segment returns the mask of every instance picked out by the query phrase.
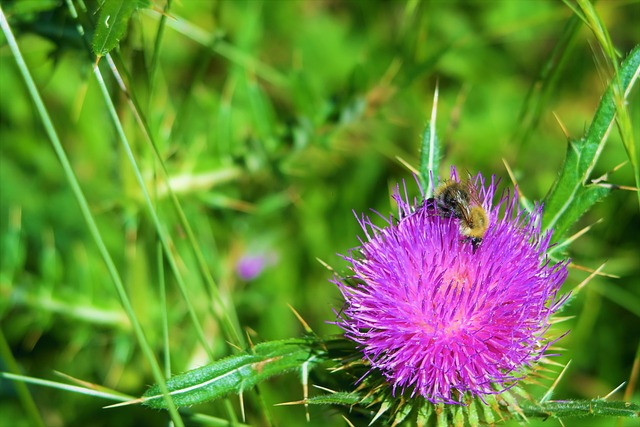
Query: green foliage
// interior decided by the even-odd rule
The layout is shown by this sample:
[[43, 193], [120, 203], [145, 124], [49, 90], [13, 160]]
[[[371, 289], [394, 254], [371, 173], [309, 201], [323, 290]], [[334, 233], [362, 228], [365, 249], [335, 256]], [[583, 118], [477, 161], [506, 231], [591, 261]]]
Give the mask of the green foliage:
[[16, 1], [11, 3], [7, 5], [6, 10], [7, 15], [26, 15], [35, 14], [43, 12], [52, 10], [59, 6], [59, 2], [56, 0], [40, 0], [36, 1]]
[[312, 405], [336, 405], [351, 406], [359, 404], [364, 404], [369, 403], [358, 394], [353, 392], [349, 393], [345, 392], [336, 392], [334, 393], [311, 397], [306, 401]]
[[420, 172], [419, 176], [421, 185], [425, 192], [425, 197], [430, 197], [433, 193], [435, 184], [432, 180], [431, 174], [434, 181], [438, 173], [441, 153], [440, 144], [436, 130], [437, 93], [436, 89], [432, 111], [431, 118], [424, 130], [422, 137], [422, 143], [420, 153]]
[[100, 10], [100, 14], [97, 21], [92, 41], [92, 49], [94, 54], [99, 57], [104, 56], [117, 46], [119, 42], [125, 35], [132, 14], [138, 9], [150, 7], [151, 3], [149, 0], [105, 0]]
[[600, 399], [593, 400], [554, 401], [550, 401], [538, 404], [527, 404], [523, 405], [523, 410], [526, 415], [532, 417], [541, 417], [545, 418], [550, 417], [558, 418], [591, 416], [602, 417], [615, 417], [640, 418], [640, 405], [628, 402], [624, 402], [608, 401]]
[[619, 105], [616, 101], [615, 93], [629, 93], [640, 72], [640, 47], [636, 47], [629, 55], [622, 64], [618, 74], [614, 78], [602, 98], [593, 120], [584, 137], [576, 141], [569, 141], [566, 157], [558, 178], [545, 199], [545, 207], [543, 219], [543, 228], [554, 230], [554, 237], [556, 241], [563, 237], [574, 223], [597, 202], [611, 192], [610, 186], [603, 186], [599, 183], [588, 184], [592, 172], [604, 148]]
[[[250, 389], [259, 383], [276, 375], [280, 375], [295, 370], [310, 369], [321, 360], [321, 353], [317, 343], [302, 339], [289, 339], [258, 344], [252, 348], [250, 353], [242, 354], [221, 359], [211, 364], [171, 377], [167, 382], [168, 394], [176, 405], [180, 407], [192, 405], [216, 399], [232, 393], [240, 394]], [[161, 390], [158, 386], [153, 386], [143, 394], [143, 403], [154, 408], [167, 408], [166, 399]]]
[[[446, 173], [450, 165], [499, 177], [508, 186], [503, 158], [511, 165], [521, 193], [539, 201], [559, 174], [564, 149], [553, 111], [572, 135], [582, 135], [605, 87], [614, 87], [613, 102], [597, 114], [586, 136], [571, 145], [589, 153], [614, 111], [617, 120], [590, 173], [581, 177], [568, 215], [556, 219], [557, 238], [571, 228], [604, 220], [576, 242], [560, 241], [576, 263], [595, 269], [606, 258], [608, 272], [621, 278], [598, 277], [566, 307], [572, 332], [563, 339], [560, 362], [575, 360], [554, 395], [578, 401], [604, 395], [629, 377], [638, 341], [632, 327], [640, 313], [638, 207], [632, 193], [611, 190], [600, 204], [589, 180], [604, 174], [609, 188], [638, 186], [638, 90], [623, 92], [608, 83], [630, 68], [615, 67], [636, 42], [637, 2], [611, 0], [606, 2], [484, 2], [257, 1], [171, 2], [115, 1], [1, 1], [3, 29], [0, 45], [0, 315], [3, 369], [44, 380], [28, 388], [15, 386], [26, 378], [3, 373], [0, 412], [19, 425], [165, 425], [168, 412], [137, 405], [103, 410], [104, 400], [123, 401], [123, 396], [90, 394], [89, 389], [104, 387], [137, 397], [152, 383], [166, 395], [165, 381], [172, 373], [252, 355], [235, 356], [248, 340], [269, 343], [301, 335], [301, 328], [287, 306], [292, 305], [320, 337], [340, 332], [331, 322], [341, 307], [341, 295], [327, 280], [332, 274], [317, 259], [341, 271], [344, 265], [338, 255], [357, 245], [360, 231], [351, 211], [391, 212], [389, 190], [402, 180], [417, 195], [411, 171]], [[217, 392], [227, 396], [172, 414], [174, 424], [221, 425], [225, 423], [259, 425], [299, 425], [305, 422], [304, 408], [273, 404], [301, 400], [304, 343], [290, 352], [258, 343], [257, 354], [282, 350], [282, 362], [265, 363], [275, 373], [267, 382], [250, 362], [235, 367], [250, 377]], [[352, 389], [360, 376], [325, 370], [350, 351], [327, 352], [310, 345], [325, 361], [309, 373], [310, 426], [341, 425], [343, 415], [356, 425], [368, 425], [382, 407]], [[431, 413], [430, 423], [500, 423], [502, 413], [474, 402], [475, 410]], [[410, 424], [419, 418], [410, 406], [388, 407], [377, 420]], [[47, 382], [56, 370], [91, 383], [74, 389], [63, 381]], [[563, 208], [559, 189], [549, 196], [548, 212]], [[254, 276], [240, 273], [247, 260], [261, 261]], [[439, 87], [438, 124], [431, 114], [435, 84]], [[567, 287], [580, 283], [589, 274], [573, 270]], [[565, 426], [582, 425], [591, 419], [562, 419]], [[545, 387], [531, 391], [542, 396], [553, 381], [540, 378]], [[314, 404], [343, 405], [339, 413]], [[566, 170], [562, 188], [575, 181]], [[94, 69], [96, 55], [108, 55]], [[243, 389], [242, 408], [234, 394]], [[632, 163], [608, 173], [628, 158]], [[638, 400], [631, 389], [626, 399]], [[328, 386], [335, 394], [313, 386]]]
[[[513, 393], [522, 393], [522, 390], [515, 390], [495, 396], [486, 396], [484, 404], [476, 399], [469, 399], [465, 405], [449, 405], [441, 404], [435, 405], [418, 396], [393, 396], [381, 389], [380, 393], [370, 390], [365, 394], [361, 392], [366, 387], [359, 387], [359, 391], [348, 393], [338, 392], [322, 396], [313, 397], [305, 401], [312, 405], [343, 405], [364, 413], [369, 412], [368, 417], [372, 420], [370, 424], [389, 425], [466, 426], [477, 427], [481, 425], [493, 424], [500, 419], [518, 418], [522, 420], [522, 412], [515, 398]], [[532, 416], [547, 417], [550, 414], [536, 414]]]

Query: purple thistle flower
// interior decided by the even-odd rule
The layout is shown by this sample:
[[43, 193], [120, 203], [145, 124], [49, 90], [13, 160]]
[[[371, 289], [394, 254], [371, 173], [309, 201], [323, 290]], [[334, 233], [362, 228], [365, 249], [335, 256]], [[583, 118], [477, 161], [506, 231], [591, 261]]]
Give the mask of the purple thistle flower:
[[[370, 367], [368, 373], [380, 371], [392, 386], [393, 393], [409, 391], [411, 396], [420, 395], [433, 403], [462, 404], [465, 394], [481, 397], [502, 392], [513, 386], [544, 353], [552, 342], [545, 338], [551, 317], [566, 300], [568, 295], [558, 297], [558, 290], [567, 276], [567, 261], [551, 265], [545, 256], [552, 235], [541, 232], [541, 206], [536, 206], [531, 214], [519, 209], [516, 196], [506, 192], [494, 206], [493, 201], [497, 184], [493, 177], [488, 186], [480, 173], [474, 180], [477, 198], [490, 219], [487, 231], [477, 249], [461, 234], [457, 218], [440, 216], [427, 202], [410, 204], [405, 189], [403, 198], [398, 187], [394, 194], [399, 210], [399, 219], [386, 219], [388, 224], [382, 228], [374, 225], [369, 217], [358, 218], [367, 240], [345, 257], [354, 275], [344, 279], [333, 279], [347, 302], [336, 323], [345, 331], [345, 336], [357, 343]], [[456, 170], [452, 168], [451, 179], [458, 181]]]

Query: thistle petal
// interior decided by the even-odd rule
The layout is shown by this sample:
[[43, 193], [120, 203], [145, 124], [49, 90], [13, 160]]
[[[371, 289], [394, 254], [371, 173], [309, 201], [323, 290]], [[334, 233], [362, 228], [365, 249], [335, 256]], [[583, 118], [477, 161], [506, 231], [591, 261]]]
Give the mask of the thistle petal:
[[[487, 214], [489, 225], [478, 248], [461, 235], [457, 218], [438, 215], [428, 203], [409, 200], [405, 188], [403, 196], [397, 186], [394, 197], [398, 205], [398, 219], [389, 221], [385, 227], [375, 226], [369, 217], [363, 215], [358, 220], [365, 234], [360, 246], [344, 256], [356, 280], [333, 279], [347, 302], [336, 323], [344, 330], [345, 336], [357, 343], [370, 367], [369, 373], [379, 371], [391, 386], [394, 394], [420, 395], [432, 403], [462, 404], [466, 397], [480, 397], [501, 393], [516, 384], [546, 351], [551, 342], [545, 335], [550, 325], [550, 318], [567, 298], [557, 294], [567, 275], [567, 260], [551, 266], [546, 257], [551, 235], [540, 230], [542, 207], [537, 205], [531, 213], [519, 209], [516, 194], [507, 192], [494, 204], [497, 183], [494, 177], [488, 184], [480, 174], [472, 179], [478, 201]], [[451, 180], [458, 181], [457, 172], [452, 168]]]

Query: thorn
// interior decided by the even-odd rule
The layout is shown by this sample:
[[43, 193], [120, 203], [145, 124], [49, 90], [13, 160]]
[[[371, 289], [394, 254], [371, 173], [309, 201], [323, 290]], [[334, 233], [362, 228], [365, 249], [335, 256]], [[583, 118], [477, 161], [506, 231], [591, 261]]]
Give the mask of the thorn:
[[602, 398], [604, 400], [606, 400], [622, 388], [626, 383], [626, 380], [619, 385], [619, 386], [612, 390], [612, 391]]
[[113, 395], [118, 395], [127, 402], [123, 403], [115, 404], [115, 406], [123, 406], [126, 404], [134, 404], [136, 399], [132, 400], [132, 396], [127, 395], [108, 388], [101, 385], [92, 383], [73, 377], [69, 375], [56, 370], [53, 370], [54, 374], [66, 379], [71, 382], [82, 386], [86, 388], [91, 390], [95, 390], [101, 392], [106, 392]]
[[591, 229], [595, 225], [603, 221], [602, 217], [595, 222], [583, 228], [569, 237], [564, 241], [553, 248], [550, 252], [554, 252], [564, 247], [569, 245]]
[[501, 410], [500, 405], [497, 401], [493, 401], [495, 402], [489, 404], [489, 407], [499, 416], [501, 420], [499, 421], [504, 422], [504, 418]]
[[287, 304], [287, 305], [291, 311], [292, 311], [304, 328], [307, 333], [313, 334], [313, 331], [308, 324], [296, 310], [288, 303]]
[[638, 188], [636, 187], [619, 185], [610, 183], [596, 183], [592, 184], [595, 185], [599, 187], [606, 188], [613, 190], [620, 190], [636, 192], [638, 191]]
[[411, 172], [416, 175], [419, 175], [419, 171], [405, 160], [399, 156], [395, 156], [396, 160], [397, 160]]
[[245, 330], [246, 335], [247, 339], [248, 342], [251, 349], [255, 348], [254, 347], [254, 345], [252, 341], [251, 336], [249, 332], [250, 331]]
[[97, 390], [99, 389], [99, 386], [93, 383], [78, 379], [69, 375], [56, 370], [52, 371], [57, 375], [70, 381], [83, 386], [90, 389]]
[[625, 160], [613, 168], [612, 169], [610, 172], [610, 173], [614, 173], [615, 172], [625, 165], [630, 161], [626, 160]]
[[165, 17], [175, 20], [177, 19], [172, 15], [171, 14], [166, 12], [158, 7], [154, 5], [151, 9], [157, 13], [158, 13], [165, 16]]
[[377, 419], [383, 415], [389, 408], [390, 405], [387, 403], [383, 401], [383, 402], [380, 407], [380, 408], [376, 414], [368, 425], [369, 426], [373, 425]]
[[243, 390], [240, 390], [240, 391], [239, 395], [238, 393], [241, 412], [243, 423], [246, 422], [245, 410], [243, 394]]
[[332, 272], [333, 273], [335, 273], [335, 270], [328, 264], [322, 260], [320, 258], [316, 257], [316, 260], [328, 270]]
[[544, 396], [540, 399], [540, 403], [542, 403], [546, 401], [550, 398], [552, 393], [567, 370], [571, 363], [571, 360], [569, 360], [555, 381]]
[[329, 389], [330, 388], [323, 387], [319, 385], [313, 385], [313, 387], [330, 393], [333, 394], [337, 393], [337, 391]]
[[566, 139], [569, 139], [570, 137], [570, 136], [566, 128], [559, 117], [555, 112], [552, 112], [564, 135], [565, 135]]
[[138, 399], [131, 400], [110, 405], [102, 407], [104, 408], [102, 409], [108, 409], [125, 406], [141, 403], [142, 403], [146, 400], [143, 398], [136, 398]]
[[[525, 423], [525, 424], [529, 424], [529, 420], [528, 419], [521, 408], [518, 405], [516, 401], [515, 411], [521, 416]], [[500, 412], [501, 418], [504, 422], [505, 418], [502, 416], [502, 412]]]
[[[533, 377], [529, 377], [528, 379], [527, 377], [527, 383], [533, 385], [540, 386], [544, 386], [544, 384]], [[538, 377], [543, 377], [540, 375], [538, 375]]]
[[550, 357], [545, 356], [540, 359], [539, 358], [540, 365], [539, 365], [541, 370], [551, 371], [551, 369], [550, 368], [546, 368], [546, 365], [550, 365], [556, 367], [560, 367], [564, 368], [565, 364], [554, 360]]
[[310, 421], [310, 417], [308, 399], [308, 378], [309, 374], [308, 367], [308, 360], [302, 364], [302, 373], [301, 373], [303, 389], [303, 398], [304, 402], [306, 419], [309, 424]]
[[586, 278], [574, 289], [576, 293], [580, 292], [582, 288], [588, 284], [604, 267], [607, 263], [605, 262]]
[[554, 316], [554, 317], [551, 321], [552, 324], [556, 324], [564, 322], [570, 320], [574, 319], [577, 316], [568, 316], [562, 317]]
[[521, 205], [525, 207], [528, 211], [532, 210], [528, 199], [521, 190], [518, 184], [514, 174], [506, 159], [502, 157], [502, 161], [513, 185], [514, 189], [516, 189]]
[[638, 191], [638, 188], [630, 186], [624, 186], [611, 183], [607, 182], [610, 174], [612, 174], [618, 170], [629, 161], [624, 161], [616, 166], [612, 169], [599, 177], [591, 180], [591, 184], [604, 188], [608, 188], [612, 190]]
[[568, 240], [571, 239], [570, 241], [572, 241], [580, 237], [587, 232], [594, 226], [600, 223], [604, 220], [601, 218], [592, 224], [585, 227], [572, 235]]
[[[540, 373], [537, 373], [538, 377], [546, 381], [548, 381], [555, 377], [555, 374], [559, 373], [557, 371], [553, 371], [549, 369], [544, 372], [554, 373], [554, 376], [544, 375]], [[537, 381], [538, 385], [544, 385], [539, 381]]]
[[569, 267], [577, 270], [584, 271], [590, 273], [597, 273], [598, 276], [602, 277], [606, 277], [616, 279], [620, 279], [620, 276], [608, 273], [605, 273], [599, 272], [590, 268], [576, 264], [570, 263]]
[[226, 343], [233, 348], [241, 352], [244, 350], [242, 348], [231, 342], [225, 340]]
[[297, 401], [283, 402], [274, 404], [274, 406], [287, 406], [300, 405], [305, 403], [305, 401], [303, 400], [299, 400]]
[[515, 176], [506, 159], [502, 157], [502, 161], [513, 185], [515, 187], [519, 186], [517, 184], [517, 182]]
[[350, 427], [355, 427], [355, 426], [346, 416], [342, 415], [342, 417], [345, 421], [346, 422], [347, 422]]

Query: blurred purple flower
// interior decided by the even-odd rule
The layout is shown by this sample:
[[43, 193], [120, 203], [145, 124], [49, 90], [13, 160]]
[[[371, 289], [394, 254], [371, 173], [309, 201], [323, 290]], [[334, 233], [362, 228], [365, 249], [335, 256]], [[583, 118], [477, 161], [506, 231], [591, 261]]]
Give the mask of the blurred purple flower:
[[[515, 195], [503, 194], [498, 203], [492, 204], [497, 184], [493, 178], [488, 186], [480, 174], [473, 181], [479, 201], [489, 216], [489, 227], [479, 247], [474, 251], [472, 243], [461, 236], [457, 218], [439, 216], [427, 202], [410, 204], [405, 190], [404, 199], [397, 187], [394, 196], [399, 208], [398, 220], [388, 218], [386, 227], [379, 228], [364, 214], [359, 220], [366, 237], [359, 247], [343, 257], [350, 263], [351, 277], [333, 279], [347, 301], [336, 322], [345, 332], [345, 336], [358, 344], [370, 366], [368, 373], [379, 370], [393, 387], [393, 393], [408, 391], [411, 396], [420, 395], [433, 403], [461, 404], [465, 398], [499, 393], [513, 386], [544, 353], [552, 342], [544, 336], [550, 325], [550, 318], [566, 300], [568, 295], [558, 297], [558, 291], [567, 276], [566, 261], [551, 266], [545, 255], [550, 243], [550, 233], [541, 233], [541, 207], [537, 205], [531, 214], [519, 209]], [[451, 178], [457, 181], [456, 170], [452, 168]]]
[[259, 276], [265, 268], [275, 263], [278, 257], [273, 253], [257, 253], [255, 254], [245, 254], [239, 259], [236, 265], [236, 272], [240, 278], [246, 281], [252, 280]]

